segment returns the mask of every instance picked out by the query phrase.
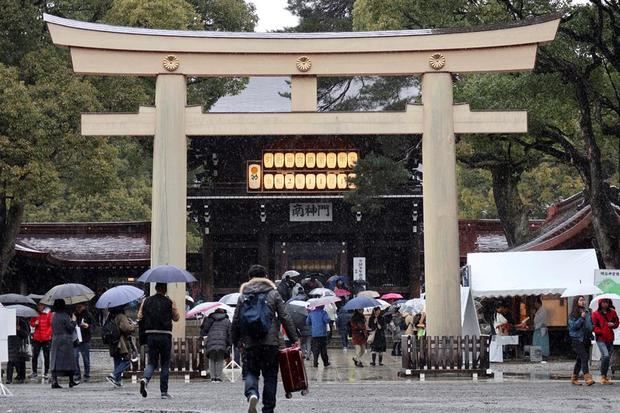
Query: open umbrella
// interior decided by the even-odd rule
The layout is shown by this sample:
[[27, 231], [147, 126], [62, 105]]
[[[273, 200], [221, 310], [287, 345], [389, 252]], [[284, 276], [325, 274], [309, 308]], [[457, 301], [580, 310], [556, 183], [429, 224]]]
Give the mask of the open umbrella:
[[96, 303], [96, 308], [107, 309], [121, 306], [141, 298], [145, 295], [143, 290], [133, 286], [127, 285], [121, 285], [109, 289], [102, 294]]
[[204, 302], [196, 306], [186, 313], [186, 318], [190, 318], [198, 314], [203, 314], [221, 307], [226, 305], [218, 302]]
[[14, 304], [12, 305], [8, 305], [4, 308], [11, 309], [15, 309], [16, 311], [16, 316], [19, 317], [29, 318], [34, 317], [38, 317], [39, 313], [33, 309], [24, 305], [18, 304]]
[[392, 306], [391, 305], [391, 304], [381, 299], [376, 299], [380, 306], [381, 310], [385, 310]]
[[349, 291], [345, 289], [336, 288], [334, 292], [337, 297], [343, 297], [350, 296], [352, 293]]
[[380, 295], [377, 291], [369, 290], [366, 290], [358, 292], [357, 296], [363, 296], [371, 298], [379, 298], [380, 296]]
[[578, 285], [567, 288], [561, 296], [563, 298], [580, 296], [597, 295], [604, 293], [601, 289], [592, 284], [580, 284]]
[[67, 283], [58, 285], [49, 290], [39, 302], [48, 305], [53, 305], [55, 300], [59, 299], [63, 299], [67, 305], [71, 305], [88, 301], [94, 297], [94, 292], [89, 288], [81, 284], [75, 283]]
[[599, 300], [605, 299], [609, 299], [612, 300], [612, 305], [613, 303], [614, 307], [619, 308], [620, 304], [620, 295], [612, 293], [606, 293], [604, 294], [598, 295], [591, 301], [590, 306], [591, 310], [595, 310], [598, 308], [598, 304]]
[[32, 299], [26, 296], [19, 294], [11, 293], [7, 293], [9, 294], [4, 294], [0, 295], [0, 303], [5, 305], [16, 304], [25, 304], [36, 305], [36, 302]]
[[308, 307], [311, 311], [312, 310], [320, 306], [327, 306], [335, 303], [341, 301], [341, 299], [335, 296], [326, 296], [319, 298], [315, 298], [308, 300]]
[[400, 308], [401, 313], [405, 313], [418, 314], [424, 311], [425, 307], [425, 299], [421, 298], [417, 298], [406, 301]]
[[238, 293], [233, 293], [226, 295], [219, 300], [219, 302], [230, 306], [236, 306], [238, 302], [240, 295], [240, 293], [236, 292]]
[[316, 297], [335, 296], [335, 292], [327, 288], [316, 288], [311, 291], [310, 290], [309, 296]]
[[376, 300], [372, 298], [363, 296], [359, 296], [346, 303], [343, 307], [343, 311], [351, 311], [359, 309], [369, 308], [373, 307], [380, 306], [380, 303]]
[[185, 270], [173, 265], [158, 265], [160, 266], [153, 267], [148, 270], [139, 277], [137, 281], [144, 283], [170, 283], [193, 282], [197, 281], [195, 277], [192, 274]]
[[398, 300], [403, 298], [404, 297], [400, 294], [396, 293], [388, 293], [381, 296], [382, 301], [383, 300]]
[[28, 294], [27, 297], [33, 299], [31, 300], [39, 301], [43, 296], [43, 295], [31, 293], [32, 294]]
[[305, 316], [307, 315], [308, 311], [308, 303], [304, 301], [294, 300], [287, 302], [286, 307], [286, 308], [290, 315], [297, 314], [301, 314]]

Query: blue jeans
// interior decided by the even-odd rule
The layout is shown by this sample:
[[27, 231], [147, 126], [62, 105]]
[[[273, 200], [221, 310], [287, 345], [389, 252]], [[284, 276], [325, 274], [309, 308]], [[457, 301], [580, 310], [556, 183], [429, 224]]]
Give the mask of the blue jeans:
[[279, 350], [277, 346], [257, 346], [246, 349], [246, 362], [244, 366], [247, 373], [245, 380], [245, 395], [247, 399], [252, 395], [259, 396], [259, 378], [261, 374], [263, 375], [264, 385], [262, 396], [263, 396], [263, 413], [272, 413], [276, 405], [276, 398], [278, 374], [279, 365], [278, 362], [278, 354]]
[[148, 354], [148, 364], [144, 372], [144, 378], [149, 382], [154, 372], [158, 365], [160, 366], [160, 390], [162, 394], [167, 393], [168, 389], [169, 369], [170, 365], [172, 342], [172, 336], [168, 334], [147, 334]]
[[607, 376], [610, 364], [611, 357], [613, 353], [613, 343], [607, 343], [598, 341], [596, 342], [601, 354], [601, 360], [600, 369], [601, 375]]
[[75, 363], [76, 368], [74, 374], [77, 379], [81, 379], [82, 375], [81, 374], [79, 359], [80, 359], [80, 353], [82, 356], [84, 367], [84, 378], [90, 378], [90, 342], [83, 342], [74, 347], [74, 351]]
[[120, 355], [113, 356], [114, 366], [114, 370], [112, 374], [113, 378], [118, 382], [122, 382], [122, 375], [125, 370], [130, 367], [131, 363], [128, 357], [124, 357]]
[[348, 348], [348, 329], [345, 327], [339, 329], [340, 337], [341, 341], [341, 345], [343, 349]]

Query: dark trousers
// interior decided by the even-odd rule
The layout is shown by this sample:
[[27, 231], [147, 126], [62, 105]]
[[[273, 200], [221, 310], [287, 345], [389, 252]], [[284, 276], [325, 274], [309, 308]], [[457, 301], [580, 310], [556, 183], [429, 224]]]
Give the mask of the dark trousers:
[[348, 348], [348, 330], [345, 326], [344, 328], [339, 328], [339, 332], [341, 341], [341, 345], [343, 349]]
[[75, 364], [76, 368], [75, 372], [75, 376], [79, 381], [82, 377], [81, 373], [79, 360], [81, 354], [84, 366], [84, 378], [90, 378], [90, 342], [82, 342], [74, 348]]
[[7, 364], [7, 379], [6, 377], [7, 382], [12, 382], [13, 376], [13, 371], [15, 370], [17, 374], [16, 378], [18, 381], [22, 381], [25, 379], [26, 365], [25, 359], [21, 361], [9, 361]]
[[144, 372], [144, 378], [149, 382], [158, 364], [160, 367], [160, 391], [163, 394], [168, 392], [168, 383], [171, 354], [172, 342], [172, 336], [167, 334], [147, 334], [148, 354], [148, 364]]
[[589, 374], [589, 352], [591, 345], [590, 341], [571, 340], [572, 348], [577, 355], [576, 361], [573, 372], [574, 375], [578, 375], [581, 370], [585, 374]]
[[255, 346], [245, 350], [246, 360], [245, 358], [244, 367], [246, 371], [245, 386], [245, 395], [247, 399], [252, 395], [259, 396], [259, 378], [262, 373], [264, 384], [262, 396], [263, 400], [263, 413], [273, 413], [276, 405], [276, 399], [278, 372], [279, 367], [278, 360], [278, 352], [279, 350], [277, 346]]
[[38, 370], [38, 360], [41, 350], [43, 351], [44, 363], [44, 375], [47, 375], [49, 373], [50, 359], [50, 349], [51, 341], [46, 341], [42, 342], [36, 341], [32, 341], [32, 350], [33, 354], [32, 363], [32, 373], [36, 374]]
[[319, 354], [325, 367], [329, 364], [329, 360], [327, 352], [327, 337], [312, 337], [312, 345], [313, 361], [315, 366], [318, 365]]

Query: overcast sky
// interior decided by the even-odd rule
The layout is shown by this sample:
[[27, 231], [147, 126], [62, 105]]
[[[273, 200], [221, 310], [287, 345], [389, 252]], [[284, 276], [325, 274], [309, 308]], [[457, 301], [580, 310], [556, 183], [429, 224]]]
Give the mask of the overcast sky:
[[286, 27], [295, 26], [297, 23], [297, 18], [285, 9], [287, 2], [286, 0], [251, 0], [247, 2], [251, 2], [255, 4], [259, 18], [258, 24], [255, 30], [258, 32], [272, 31]]

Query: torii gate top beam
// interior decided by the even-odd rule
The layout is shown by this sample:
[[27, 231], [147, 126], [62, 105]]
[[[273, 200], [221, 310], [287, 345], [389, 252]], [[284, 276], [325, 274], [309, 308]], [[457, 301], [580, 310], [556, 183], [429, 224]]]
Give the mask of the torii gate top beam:
[[[405, 75], [429, 72], [482, 72], [530, 70], [534, 67], [537, 45], [553, 41], [559, 22], [559, 15], [545, 16], [518, 23], [463, 30], [446, 29], [332, 33], [238, 33], [139, 29], [81, 22], [44, 14], [54, 44], [70, 47], [75, 72], [86, 74], [155, 76], [170, 73], [198, 76], [280, 76], [303, 75], [329, 76], [380, 75]], [[164, 62], [168, 55], [172, 57], [168, 65]]]

